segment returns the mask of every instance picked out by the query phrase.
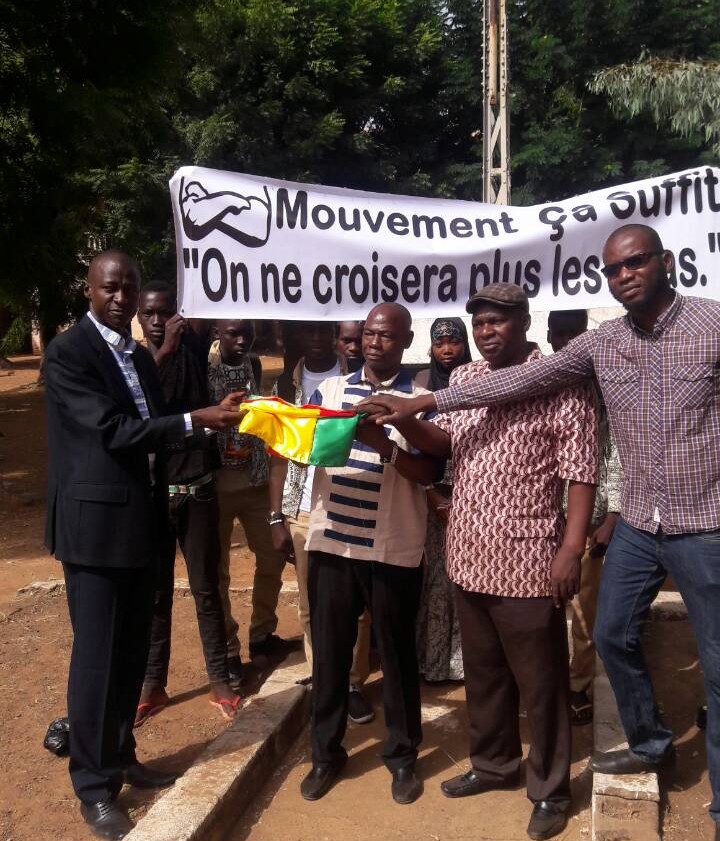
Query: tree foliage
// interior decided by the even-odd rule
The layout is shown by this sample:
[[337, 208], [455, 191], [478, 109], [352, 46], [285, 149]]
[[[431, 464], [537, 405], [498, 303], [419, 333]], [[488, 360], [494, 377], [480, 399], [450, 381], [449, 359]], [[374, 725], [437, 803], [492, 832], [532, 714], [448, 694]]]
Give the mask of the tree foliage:
[[14, 308], [39, 317], [49, 333], [77, 307], [78, 282], [89, 234], [98, 228], [98, 218], [107, 215], [107, 197], [94, 190], [92, 170], [114, 171], [135, 157], [146, 158], [165, 148], [173, 132], [165, 108], [177, 61], [178, 4], [170, 0], [147, 3], [142, 0], [2, 0], [0, 18], [0, 245], [3, 257], [0, 267], [0, 298]]
[[644, 111], [631, 119], [613, 111], [605, 97], [588, 89], [588, 82], [604, 67], [628, 61], [650, 48], [657, 55], [692, 58], [720, 54], [720, 2], [716, 0], [556, 0], [525, 0], [509, 4], [512, 94], [511, 113], [511, 137], [513, 164], [513, 202], [527, 203], [555, 199], [612, 184], [696, 165], [708, 149], [702, 136], [695, 134], [681, 140], [666, 126], [657, 127]]
[[451, 13], [450, 5], [432, 0], [310, 0], [296, 5], [280, 0], [247, 0], [238, 3], [210, 0], [197, 11], [199, 41], [188, 72], [190, 101], [176, 120], [194, 162], [283, 178], [365, 188], [451, 196], [479, 180], [479, 163], [471, 134], [477, 126], [479, 103], [479, 56], [458, 48], [469, 31], [477, 32], [477, 3], [464, 2], [459, 14]]
[[[167, 180], [177, 166], [192, 163], [282, 178], [383, 191], [473, 199], [481, 198], [481, 146], [476, 136], [482, 120], [482, 0], [153, 0], [0, 0], [0, 302], [24, 317], [40, 317], [48, 334], [81, 306], [78, 280], [88, 253], [88, 239], [126, 249], [138, 257], [146, 277], [174, 278], [175, 257]], [[682, 137], [641, 108], [632, 119], [613, 110], [605, 95], [587, 89], [588, 82], [606, 66], [627, 63], [646, 50], [662, 59], [720, 59], [720, 0], [519, 0], [509, 3], [513, 203], [552, 200], [612, 183], [698, 164], [709, 153], [704, 133], [692, 130]]]
[[589, 84], [590, 91], [607, 95], [616, 114], [635, 117], [642, 112], [649, 112], [657, 127], [670, 126], [673, 131], [684, 137], [703, 134], [706, 142], [713, 143], [715, 152], [720, 156], [720, 61], [694, 60], [643, 57], [638, 62], [613, 66], [596, 73]]

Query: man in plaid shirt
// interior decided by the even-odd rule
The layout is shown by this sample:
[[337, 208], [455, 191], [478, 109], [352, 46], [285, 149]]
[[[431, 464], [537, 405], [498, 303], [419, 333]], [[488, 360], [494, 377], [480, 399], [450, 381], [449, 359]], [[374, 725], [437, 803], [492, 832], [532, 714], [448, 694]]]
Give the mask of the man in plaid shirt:
[[576, 338], [557, 354], [498, 371], [436, 392], [405, 400], [378, 394], [358, 407], [374, 415], [379, 423], [396, 422], [423, 410], [454, 411], [548, 393], [595, 376], [599, 381], [624, 470], [620, 519], [605, 560], [594, 638], [614, 690], [630, 749], [594, 756], [592, 769], [606, 773], [635, 773], [656, 769], [673, 756], [672, 733], [660, 719], [640, 640], [641, 624], [666, 576], [670, 573], [682, 593], [697, 640], [708, 700], [707, 753], [713, 796], [709, 814], [716, 821], [715, 838], [720, 841], [720, 684], [720, 454], [720, 372], [720, 302], [681, 296], [672, 288], [673, 254], [664, 249], [656, 230], [643, 225], [625, 225], [611, 235], [603, 248], [603, 270], [611, 292], [628, 313]]

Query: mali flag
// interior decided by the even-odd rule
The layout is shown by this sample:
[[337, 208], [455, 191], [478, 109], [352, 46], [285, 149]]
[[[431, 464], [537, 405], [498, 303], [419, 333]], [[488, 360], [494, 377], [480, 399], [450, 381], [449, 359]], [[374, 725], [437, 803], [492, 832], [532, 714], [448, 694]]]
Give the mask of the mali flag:
[[238, 428], [239, 432], [253, 435], [263, 440], [275, 454], [304, 464], [328, 467], [338, 467], [346, 464], [355, 434], [359, 416], [353, 412], [333, 410], [311, 405], [295, 406], [279, 398], [252, 397], [241, 404], [241, 420]]

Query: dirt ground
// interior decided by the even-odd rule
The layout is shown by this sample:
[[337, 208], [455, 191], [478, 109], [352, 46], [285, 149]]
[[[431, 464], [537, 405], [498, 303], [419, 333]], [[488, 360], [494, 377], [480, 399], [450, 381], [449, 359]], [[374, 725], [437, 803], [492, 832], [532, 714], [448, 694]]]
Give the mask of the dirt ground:
[[[298, 795], [300, 782], [311, 766], [307, 733], [303, 733], [251, 808], [243, 815], [229, 837], [230, 841], [275, 841], [278, 837], [294, 841], [328, 841], [361, 837], [366, 841], [381, 841], [405, 837], [438, 841], [524, 841], [531, 809], [523, 788], [458, 800], [449, 800], [440, 793], [439, 782], [468, 769], [463, 686], [447, 684], [423, 687], [424, 738], [417, 768], [424, 781], [424, 795], [411, 807], [398, 806], [390, 800], [390, 777], [380, 757], [383, 734], [382, 716], [370, 725], [350, 726], [346, 742], [351, 757], [342, 778], [324, 799], [308, 804]], [[705, 814], [710, 796], [706, 770], [703, 733], [694, 726], [695, 709], [702, 692], [694, 645], [688, 621], [655, 623], [647, 637], [647, 651], [666, 719], [675, 732], [678, 755], [675, 769], [660, 781], [664, 793], [661, 808], [665, 841], [698, 841], [713, 838], [713, 826]], [[586, 767], [592, 746], [591, 727], [574, 729], [572, 777], [573, 814], [564, 833], [557, 837], [563, 841], [579, 841], [590, 838], [590, 813], [591, 775]], [[380, 675], [374, 674], [368, 691], [376, 709], [381, 707]], [[527, 730], [522, 727], [523, 739], [527, 751]]]
[[[60, 577], [60, 568], [42, 546], [47, 449], [43, 390], [36, 387], [37, 359], [19, 358], [10, 372], [0, 371], [0, 688], [3, 751], [0, 760], [0, 841], [85, 841], [91, 837], [82, 824], [67, 774], [67, 760], [53, 757], [41, 747], [48, 721], [65, 712], [65, 685], [71, 638], [63, 592], [19, 596], [17, 590], [33, 581]], [[298, 796], [299, 782], [309, 766], [307, 734], [301, 735], [260, 796], [232, 832], [232, 841], [277, 841], [332, 841], [360, 835], [368, 841], [405, 836], [436, 841], [467, 838], [506, 841], [524, 838], [530, 808], [522, 789], [453, 802], [440, 796], [437, 782], [467, 767], [463, 687], [449, 684], [423, 690], [425, 735], [419, 768], [425, 783], [425, 794], [413, 807], [397, 807], [389, 796], [389, 776], [381, 764], [382, 715], [371, 725], [350, 727], [347, 743], [352, 755], [344, 779], [320, 803], [308, 804]], [[679, 753], [676, 767], [664, 780], [664, 838], [668, 841], [693, 841], [710, 836], [705, 811], [710, 798], [702, 733], [694, 726], [695, 708], [702, 698], [701, 679], [688, 622], [654, 624], [648, 642], [660, 702], [676, 734]], [[206, 701], [207, 687], [191, 597], [177, 593], [174, 612], [174, 635], [169, 688], [173, 703], [137, 732], [140, 759], [161, 768], [183, 771], [225, 724]], [[576, 730], [573, 771], [574, 814], [563, 839], [589, 839], [590, 776], [585, 769], [591, 746], [590, 728]], [[239, 531], [232, 564], [234, 585], [245, 588], [251, 584], [252, 562]], [[279, 607], [279, 633], [287, 637], [298, 634], [294, 605], [284, 596]], [[152, 800], [145, 794], [125, 789], [120, 800], [139, 818]], [[250, 608], [249, 593], [234, 596], [236, 613], [246, 634]], [[273, 664], [256, 661], [247, 693], [254, 691]], [[380, 676], [373, 675], [368, 696], [380, 710]], [[176, 567], [178, 577], [186, 577], [181, 558]]]

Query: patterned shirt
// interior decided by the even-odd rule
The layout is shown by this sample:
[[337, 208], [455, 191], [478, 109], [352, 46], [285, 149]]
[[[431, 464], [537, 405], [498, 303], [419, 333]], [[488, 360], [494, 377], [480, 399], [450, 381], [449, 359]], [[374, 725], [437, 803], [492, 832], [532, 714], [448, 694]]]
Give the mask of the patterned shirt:
[[[598, 412], [599, 472], [591, 523], [591, 531], [603, 523], [608, 513], [619, 514], [622, 482], [622, 470], [616, 445], [609, 424], [606, 407], [602, 401], [602, 397], [595, 386], [598, 403]], [[566, 483], [563, 500], [563, 511], [567, 511], [567, 499], [568, 487]]]
[[[217, 433], [217, 441], [223, 468], [243, 473], [243, 481], [236, 482], [236, 487], [258, 487], [268, 484], [268, 458], [265, 443], [255, 436], [239, 433], [235, 426], [226, 431]], [[208, 373], [210, 397], [215, 403], [219, 402], [232, 391], [245, 390], [252, 394], [258, 394], [250, 358], [246, 354], [237, 366], [224, 363], [219, 353], [209, 355]]]
[[[369, 446], [355, 439], [346, 465], [341, 468], [316, 468], [306, 547], [308, 551], [320, 551], [358, 560], [374, 561], [404, 567], [417, 567], [421, 563], [426, 535], [427, 513], [426, 495], [422, 486], [405, 478], [391, 465], [381, 463], [379, 454]], [[406, 397], [428, 393], [415, 384], [410, 372], [403, 369], [394, 377], [376, 388], [366, 379], [363, 368], [348, 376], [333, 377], [326, 380], [310, 402], [334, 408], [348, 409], [376, 392]], [[386, 426], [385, 433], [404, 450], [411, 451], [409, 444], [395, 428]]]
[[629, 315], [607, 322], [571, 341], [562, 351], [542, 359], [450, 385], [448, 389], [435, 392], [438, 407], [442, 411], [497, 404], [509, 400], [548, 393], [595, 375], [599, 382], [618, 449], [623, 470], [621, 516], [632, 526], [655, 534], [660, 527], [668, 535], [720, 529], [720, 372], [720, 302], [677, 295], [649, 333], [639, 328]]
[[[561, 502], [564, 480], [595, 484], [597, 480], [598, 430], [595, 398], [589, 385], [552, 394], [486, 408], [478, 408], [438, 415], [433, 422], [450, 434], [454, 469], [454, 482], [446, 542], [447, 571], [449, 578], [465, 590], [507, 597], [544, 597], [552, 595], [550, 567], [562, 539], [564, 523]], [[465, 384], [488, 376], [488, 363], [482, 360], [463, 365], [451, 373], [450, 387], [462, 388]], [[543, 358], [536, 348], [528, 355], [531, 360]]]

